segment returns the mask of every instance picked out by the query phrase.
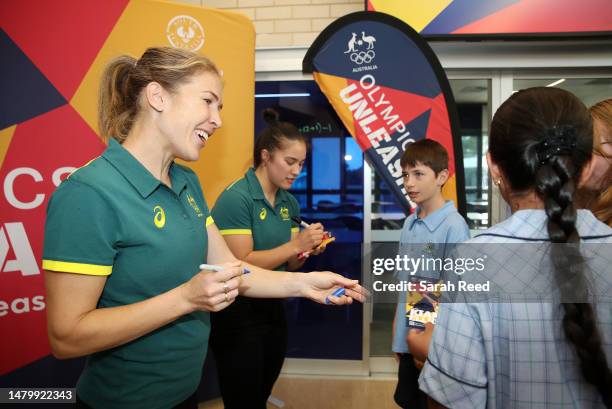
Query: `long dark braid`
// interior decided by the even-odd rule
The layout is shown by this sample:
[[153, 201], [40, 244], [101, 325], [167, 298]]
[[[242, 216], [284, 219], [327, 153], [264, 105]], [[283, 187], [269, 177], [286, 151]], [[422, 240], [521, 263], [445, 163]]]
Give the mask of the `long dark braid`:
[[[574, 203], [574, 194], [582, 169], [590, 157], [592, 146], [592, 124], [585, 106], [571, 93], [557, 88], [532, 88], [516, 93], [498, 109], [491, 125], [490, 153], [493, 161], [499, 165], [514, 192], [527, 192], [533, 189], [543, 201], [548, 218], [547, 229], [552, 243], [571, 243], [566, 246], [551, 245], [551, 260], [554, 266], [555, 278], [561, 292], [561, 299], [576, 298], [586, 299], [589, 292], [582, 266], [582, 258], [579, 245], [580, 237], [576, 227], [577, 213]], [[597, 388], [607, 408], [612, 408], [612, 374], [608, 365], [597, 326], [595, 312], [590, 303], [561, 303], [563, 309], [562, 328], [577, 355], [581, 372], [586, 381]]]
[[[556, 280], [561, 290], [561, 298], [582, 297], [589, 293], [582, 271], [572, 272], [569, 266], [580, 264], [579, 236], [575, 226], [576, 218], [576, 210], [573, 203], [575, 169], [568, 156], [555, 156], [543, 165], [537, 173], [537, 191], [544, 200], [548, 219], [548, 232], [553, 243], [576, 243], [570, 246], [551, 246], [551, 256], [555, 266]], [[567, 338], [573, 345], [579, 359], [581, 371], [586, 381], [596, 386], [607, 408], [612, 407], [610, 388], [612, 384], [612, 375], [607, 363], [596, 321], [596, 316], [590, 303], [561, 303], [565, 313], [562, 320], [563, 329]]]

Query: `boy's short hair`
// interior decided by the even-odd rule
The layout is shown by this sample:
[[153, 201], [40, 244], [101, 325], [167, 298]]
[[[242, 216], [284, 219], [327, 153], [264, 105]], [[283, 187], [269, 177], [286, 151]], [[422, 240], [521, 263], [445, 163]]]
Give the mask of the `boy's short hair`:
[[407, 165], [413, 167], [417, 165], [417, 162], [431, 168], [437, 176], [442, 170], [448, 169], [449, 158], [447, 150], [439, 143], [431, 139], [423, 139], [413, 143], [408, 146], [402, 156], [400, 163], [402, 169], [405, 169]]

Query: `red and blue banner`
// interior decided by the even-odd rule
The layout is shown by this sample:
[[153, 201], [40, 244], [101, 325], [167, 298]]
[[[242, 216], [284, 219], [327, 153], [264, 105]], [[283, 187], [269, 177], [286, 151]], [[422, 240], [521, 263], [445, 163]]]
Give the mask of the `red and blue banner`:
[[425, 37], [460, 37], [464, 36], [484, 38], [499, 37], [531, 37], [535, 38], [569, 36], [612, 36], [612, 2], [608, 0], [437, 0], [415, 0], [411, 1], [391, 0], [366, 0], [366, 10], [388, 13], [404, 21]]
[[357, 12], [338, 19], [324, 30], [309, 49], [303, 61], [303, 72], [312, 72], [315, 80], [365, 154], [366, 158], [391, 189], [406, 212], [410, 212], [412, 207], [404, 190], [400, 159], [409, 143], [428, 137], [439, 142], [448, 150], [450, 160], [449, 167], [450, 177], [443, 190], [445, 197], [454, 201], [461, 213], [465, 214], [465, 202], [461, 142], [456, 109], [448, 80], [436, 56], [420, 35], [399, 19], [383, 13], [367, 12]]

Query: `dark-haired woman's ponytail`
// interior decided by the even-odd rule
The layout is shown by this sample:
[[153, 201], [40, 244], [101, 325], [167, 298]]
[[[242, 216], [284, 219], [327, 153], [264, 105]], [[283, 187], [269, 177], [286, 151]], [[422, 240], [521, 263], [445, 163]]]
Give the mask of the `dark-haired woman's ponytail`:
[[280, 117], [279, 113], [275, 110], [271, 108], [265, 108], [262, 115], [264, 120], [269, 126], [273, 126], [278, 124], [279, 122]]
[[[571, 267], [581, 265], [582, 258], [579, 247], [580, 237], [576, 228], [577, 213], [574, 203], [574, 193], [580, 172], [573, 163], [572, 152], [576, 147], [576, 133], [572, 127], [556, 127], [549, 130], [546, 136], [536, 147], [538, 166], [536, 173], [536, 190], [543, 200], [548, 218], [547, 229], [552, 243], [572, 243], [567, 246], [551, 245], [551, 260], [554, 266], [555, 279], [561, 291], [561, 300], [573, 297], [586, 298], [589, 292], [583, 270], [574, 271]], [[590, 303], [561, 303], [563, 310], [562, 327], [568, 340], [573, 346], [579, 359], [580, 370], [586, 381], [595, 386], [598, 390], [606, 407], [612, 409], [612, 374], [608, 366], [597, 325], [595, 313]]]

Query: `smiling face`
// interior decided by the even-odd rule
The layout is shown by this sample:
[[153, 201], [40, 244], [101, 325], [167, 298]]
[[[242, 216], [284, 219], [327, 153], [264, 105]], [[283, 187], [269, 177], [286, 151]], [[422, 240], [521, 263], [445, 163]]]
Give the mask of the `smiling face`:
[[267, 176], [273, 186], [287, 190], [291, 188], [291, 186], [302, 170], [306, 158], [307, 150], [306, 144], [301, 140], [290, 140], [282, 137], [282, 142], [280, 148], [273, 151], [271, 153], [266, 150], [262, 150], [262, 164], [265, 168]]
[[593, 123], [594, 127], [594, 137], [597, 138], [595, 153], [592, 158], [593, 162], [593, 173], [586, 186], [594, 190], [603, 189], [610, 185], [612, 173], [611, 168], [610, 170], [612, 159], [612, 144], [609, 142], [612, 141], [612, 133], [609, 127], [607, 127], [600, 119], [594, 119]]
[[165, 147], [174, 157], [189, 161], [194, 161], [199, 159], [201, 149], [205, 146], [207, 141], [221, 125], [220, 111], [223, 105], [222, 98], [223, 87], [219, 76], [210, 72], [202, 72], [194, 75], [185, 82], [181, 83], [173, 92], [163, 92], [164, 106], [158, 121], [159, 130], [167, 143]]
[[432, 199], [437, 199], [441, 194], [441, 189], [448, 177], [448, 170], [440, 171], [437, 176], [432, 168], [416, 161], [415, 166], [406, 165], [402, 173], [404, 178], [403, 181], [404, 187], [411, 201], [421, 207]]

